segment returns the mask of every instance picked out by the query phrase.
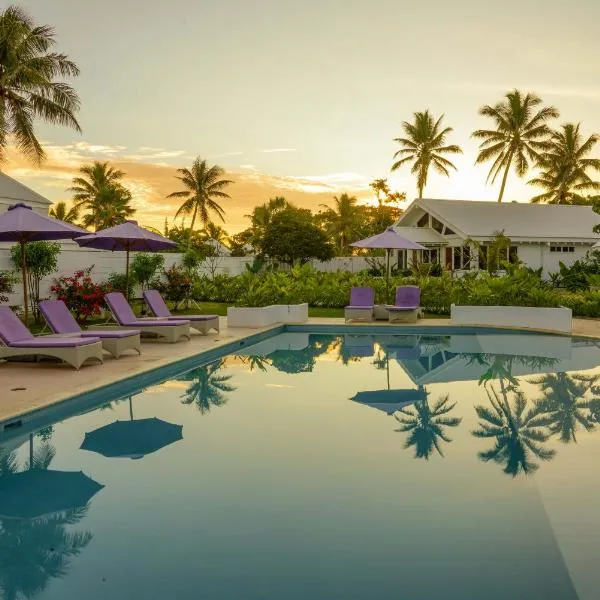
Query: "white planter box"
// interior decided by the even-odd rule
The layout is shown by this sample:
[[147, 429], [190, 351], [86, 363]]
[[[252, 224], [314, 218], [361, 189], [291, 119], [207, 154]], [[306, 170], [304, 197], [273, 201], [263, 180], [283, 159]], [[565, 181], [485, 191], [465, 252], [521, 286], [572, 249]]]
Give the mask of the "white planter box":
[[511, 306], [461, 306], [451, 305], [451, 320], [453, 324], [464, 325], [518, 328], [551, 331], [566, 333], [572, 333], [572, 309], [562, 308], [517, 307]]
[[290, 324], [307, 322], [308, 316], [308, 304], [298, 304], [296, 305], [273, 305], [265, 307], [228, 307], [227, 314], [227, 321], [228, 327], [240, 327], [255, 328], [266, 327], [277, 323]]

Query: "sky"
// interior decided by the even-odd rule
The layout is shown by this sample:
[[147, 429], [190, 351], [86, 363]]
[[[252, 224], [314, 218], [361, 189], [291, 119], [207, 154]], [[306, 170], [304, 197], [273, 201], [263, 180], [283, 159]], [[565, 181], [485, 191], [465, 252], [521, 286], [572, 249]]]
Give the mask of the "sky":
[[[406, 192], [409, 201], [416, 196], [416, 184], [408, 168], [389, 173], [402, 120], [410, 120], [413, 112], [428, 109], [454, 129], [447, 142], [461, 145], [465, 153], [453, 160], [458, 170], [449, 178], [431, 175], [424, 196], [495, 201], [500, 185], [486, 186], [487, 166], [474, 166], [478, 143], [469, 138], [472, 131], [492, 124], [478, 114], [479, 106], [496, 103], [512, 88], [535, 92], [562, 112], [557, 124], [580, 120], [585, 135], [600, 130], [600, 69], [598, 65], [600, 5], [592, 0], [504, 0], [501, 4], [480, 0], [409, 2], [402, 0], [221, 0], [212, 3], [205, 0], [105, 0], [101, 2], [24, 0], [18, 2], [37, 22], [55, 26], [58, 50], [67, 53], [79, 66], [82, 74], [72, 81], [82, 100], [78, 118], [84, 133], [40, 124], [38, 131], [47, 148], [48, 162], [36, 169], [13, 151], [4, 170], [55, 202], [71, 198], [66, 189], [78, 167], [93, 160], [109, 160], [127, 173], [126, 182], [134, 193], [138, 220], [157, 227], [172, 218], [177, 206], [164, 196], [179, 189], [174, 169], [191, 165], [196, 156], [223, 167], [236, 183], [228, 189], [232, 199], [224, 202], [227, 230], [233, 233], [246, 227], [252, 207], [278, 194], [313, 210], [345, 191], [367, 201], [373, 196], [367, 184], [375, 178], [387, 177], [393, 189]], [[511, 173], [504, 200], [527, 201], [536, 191]]]

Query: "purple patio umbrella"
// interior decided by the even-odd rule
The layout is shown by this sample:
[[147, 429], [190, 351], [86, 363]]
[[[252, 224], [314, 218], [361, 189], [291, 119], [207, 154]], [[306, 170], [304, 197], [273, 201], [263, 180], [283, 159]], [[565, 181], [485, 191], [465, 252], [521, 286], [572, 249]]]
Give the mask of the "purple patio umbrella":
[[129, 257], [130, 251], [156, 252], [177, 247], [176, 243], [158, 234], [152, 232], [139, 226], [136, 221], [129, 220], [122, 224], [95, 232], [96, 233], [80, 237], [76, 240], [80, 246], [113, 251], [126, 251], [126, 296], [129, 289]]
[[21, 248], [25, 324], [28, 324], [29, 313], [28, 308], [27, 277], [26, 250], [26, 242], [66, 239], [72, 239], [86, 235], [87, 231], [65, 222], [34, 212], [32, 208], [22, 203], [18, 203], [10, 206], [6, 212], [0, 215], [0, 242], [15, 242], [20, 244]]
[[389, 276], [390, 256], [391, 250], [427, 250], [424, 246], [407, 239], [395, 231], [393, 227], [388, 227], [384, 232], [368, 238], [349, 244], [353, 247], [371, 249], [386, 249], [386, 290], [388, 289], [389, 283]]

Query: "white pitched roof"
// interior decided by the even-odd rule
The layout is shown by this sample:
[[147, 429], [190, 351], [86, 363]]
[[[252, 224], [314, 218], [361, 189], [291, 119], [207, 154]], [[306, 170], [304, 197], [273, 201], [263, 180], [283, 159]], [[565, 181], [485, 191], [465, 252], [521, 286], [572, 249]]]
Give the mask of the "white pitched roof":
[[50, 206], [52, 202], [23, 184], [5, 174], [0, 171], [0, 204], [8, 205], [20, 202], [37, 207], [41, 206], [46, 207]]
[[422, 244], [442, 244], [446, 242], [446, 238], [433, 229], [429, 228], [394, 226], [395, 231], [407, 239], [414, 242]]
[[493, 237], [494, 232], [503, 230], [505, 235], [514, 240], [548, 241], [553, 240], [576, 241], [599, 241], [599, 236], [593, 233], [593, 227], [600, 223], [600, 215], [594, 213], [591, 206], [543, 205], [514, 202], [503, 203], [475, 201], [431, 199], [420, 199], [413, 202], [396, 224], [401, 226], [409, 224], [410, 214], [420, 207], [448, 225], [460, 235], [477, 239]]

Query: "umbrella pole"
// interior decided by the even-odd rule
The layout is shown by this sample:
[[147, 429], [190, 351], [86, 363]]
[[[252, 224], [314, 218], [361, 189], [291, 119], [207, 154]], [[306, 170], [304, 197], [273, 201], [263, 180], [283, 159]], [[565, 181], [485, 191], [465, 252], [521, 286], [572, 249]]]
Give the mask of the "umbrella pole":
[[23, 286], [24, 308], [24, 322], [27, 327], [29, 323], [28, 291], [26, 253], [26, 245], [25, 241], [20, 241], [21, 253], [21, 259], [22, 276]]
[[126, 251], [126, 275], [125, 273], [126, 278], [125, 295], [127, 300], [129, 300], [129, 263], [130, 255], [129, 246]]
[[391, 250], [390, 249], [386, 249], [386, 302], [389, 302], [390, 298], [389, 289], [390, 263], [390, 254]]
[[34, 454], [33, 450], [34, 446], [33, 439], [33, 434], [30, 434], [29, 439], [29, 453], [30, 457], [29, 464], [29, 469], [33, 469], [33, 458]]
[[130, 420], [133, 421], [133, 413], [132, 402], [132, 398], [133, 397], [129, 396], [129, 402], [130, 416]]

